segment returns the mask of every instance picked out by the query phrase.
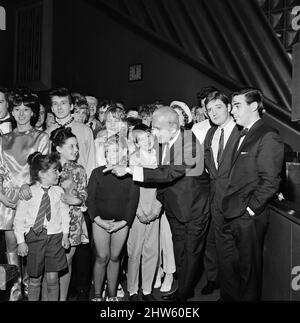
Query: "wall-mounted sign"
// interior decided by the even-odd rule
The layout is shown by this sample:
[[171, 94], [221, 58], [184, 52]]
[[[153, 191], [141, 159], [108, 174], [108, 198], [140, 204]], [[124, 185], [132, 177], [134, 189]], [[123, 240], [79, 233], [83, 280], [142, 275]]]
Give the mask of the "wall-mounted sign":
[[0, 30], [2, 31], [6, 30], [6, 12], [4, 7], [0, 6]]
[[129, 65], [129, 69], [128, 80], [131, 81], [141, 81], [143, 77], [142, 72], [143, 74], [143, 71], [142, 64], [132, 64], [134, 65]]

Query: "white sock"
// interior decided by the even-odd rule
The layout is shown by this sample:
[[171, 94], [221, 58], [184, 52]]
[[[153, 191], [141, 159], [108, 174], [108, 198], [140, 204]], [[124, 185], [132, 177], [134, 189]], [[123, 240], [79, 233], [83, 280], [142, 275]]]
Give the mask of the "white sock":
[[128, 296], [131, 296], [135, 294], [137, 294], [137, 292], [132, 292], [128, 294], [130, 295]]

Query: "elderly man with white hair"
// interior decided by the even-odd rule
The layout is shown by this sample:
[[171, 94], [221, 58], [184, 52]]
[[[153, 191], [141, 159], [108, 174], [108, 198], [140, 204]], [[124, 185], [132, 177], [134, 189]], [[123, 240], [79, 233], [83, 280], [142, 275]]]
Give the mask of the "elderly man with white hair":
[[175, 259], [178, 278], [178, 290], [162, 297], [166, 300], [184, 301], [192, 297], [196, 281], [201, 276], [200, 264], [203, 253], [209, 220], [208, 185], [208, 177], [204, 170], [204, 160], [203, 151], [193, 133], [189, 130], [180, 129], [178, 114], [171, 107], [161, 107], [153, 113], [152, 131], [162, 145], [162, 156], [159, 161], [159, 166], [155, 169], [144, 168], [137, 166], [130, 167], [116, 166], [110, 170], [118, 176], [123, 176], [127, 173], [132, 174], [134, 181], [150, 184], [158, 188], [157, 195], [165, 210], [171, 229], [173, 238]]

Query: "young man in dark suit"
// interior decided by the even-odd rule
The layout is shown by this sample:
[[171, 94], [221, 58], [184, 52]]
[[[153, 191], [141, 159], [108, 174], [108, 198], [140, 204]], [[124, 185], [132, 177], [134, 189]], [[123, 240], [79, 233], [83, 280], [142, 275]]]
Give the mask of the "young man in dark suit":
[[[157, 169], [144, 168], [136, 166], [127, 168], [127, 172], [132, 173], [134, 180], [138, 182], [153, 183], [158, 189], [157, 197], [164, 207], [172, 232], [176, 267], [178, 279], [178, 288], [176, 292], [166, 296], [165, 299], [169, 300], [184, 301], [193, 296], [193, 293], [196, 281], [201, 276], [200, 268], [204, 245], [208, 227], [209, 215], [209, 209], [208, 198], [209, 188], [208, 177], [204, 171], [204, 160], [203, 151], [199, 143], [193, 133], [189, 130], [180, 130], [178, 114], [174, 110], [169, 107], [162, 107], [155, 111], [153, 115], [152, 126], [152, 131], [158, 140], [163, 146], [162, 158]], [[117, 167], [112, 170], [117, 176], [123, 176], [125, 172], [123, 167]]]
[[209, 93], [205, 101], [206, 110], [210, 120], [214, 126], [209, 129], [204, 142], [204, 147], [205, 165], [210, 177], [210, 202], [211, 220], [207, 237], [204, 261], [205, 271], [207, 278], [207, 283], [200, 293], [205, 294], [211, 294], [214, 290], [219, 288], [217, 257], [217, 249], [220, 250], [221, 227], [223, 220], [221, 203], [227, 187], [227, 183], [231, 166], [231, 161], [235, 146], [240, 137], [238, 128], [230, 113], [231, 107], [228, 97], [224, 94], [218, 91], [214, 91]]
[[222, 226], [222, 236], [219, 268], [221, 289], [221, 296], [222, 300], [239, 301], [256, 301], [260, 300], [261, 286], [263, 241], [267, 226], [268, 219], [267, 204], [273, 198], [279, 187], [284, 151], [284, 146], [277, 132], [265, 124], [261, 119], [261, 115], [263, 108], [263, 94], [259, 89], [247, 88], [232, 94], [232, 114], [237, 124], [243, 127], [232, 161], [228, 184], [222, 203], [224, 222]]

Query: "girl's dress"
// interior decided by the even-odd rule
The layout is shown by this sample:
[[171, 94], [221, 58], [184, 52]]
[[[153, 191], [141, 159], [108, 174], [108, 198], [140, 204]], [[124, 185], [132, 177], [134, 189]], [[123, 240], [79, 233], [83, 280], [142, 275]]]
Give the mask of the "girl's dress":
[[[49, 137], [46, 133], [33, 128], [25, 132], [20, 132], [16, 129], [0, 137], [0, 184], [4, 194], [16, 203], [18, 199], [19, 190], [22, 185], [30, 183], [29, 166], [27, 163], [27, 159], [29, 155], [37, 151], [41, 152], [43, 154], [48, 154], [50, 145], [49, 142]], [[15, 209], [9, 208], [0, 202], [0, 230], [12, 230], [13, 221], [15, 216]]]
[[87, 209], [85, 206], [85, 202], [87, 198], [87, 176], [83, 166], [71, 161], [64, 165], [60, 177], [60, 185], [64, 190], [66, 194], [70, 194], [83, 201], [82, 205], [74, 206], [75, 205], [70, 206], [70, 231], [69, 238], [71, 246], [76, 246], [80, 244], [89, 242], [87, 227], [83, 213]]

